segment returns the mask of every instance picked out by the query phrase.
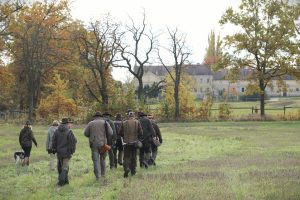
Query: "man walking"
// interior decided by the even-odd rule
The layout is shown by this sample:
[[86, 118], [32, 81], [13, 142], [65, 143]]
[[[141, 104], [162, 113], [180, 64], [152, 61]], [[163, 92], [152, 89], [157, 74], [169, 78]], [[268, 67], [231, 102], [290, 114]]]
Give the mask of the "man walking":
[[[161, 145], [163, 141], [162, 139], [162, 136], [159, 128], [153, 117], [154, 116], [148, 116], [148, 117], [151, 121], [151, 122], [156, 134], [156, 140], [158, 140]], [[151, 146], [152, 156], [151, 154], [150, 164], [156, 165], [155, 161], [157, 156], [158, 151], [158, 147], [157, 144], [155, 144], [152, 140]]]
[[147, 114], [140, 112], [139, 115], [139, 120], [142, 127], [143, 133], [143, 137], [142, 143], [143, 145], [141, 149], [140, 150], [140, 167], [143, 167], [148, 168], [149, 163], [151, 156], [151, 144], [154, 136], [155, 138], [156, 136], [155, 131], [153, 128], [151, 121], [147, 118]]
[[114, 156], [114, 160], [115, 166], [117, 166], [117, 164], [122, 165], [123, 163], [123, 147], [122, 138], [120, 134], [120, 130], [122, 123], [122, 115], [119, 113], [117, 113], [115, 119], [114, 124], [116, 129], [117, 139], [116, 144], [114, 149], [113, 147]]
[[55, 170], [56, 157], [55, 153], [52, 152], [52, 146], [54, 133], [57, 129], [59, 125], [59, 123], [56, 119], [55, 121], [53, 121], [52, 125], [49, 127], [46, 141], [46, 150], [50, 156], [50, 160], [49, 167], [50, 165], [50, 170], [53, 171]]
[[77, 140], [72, 131], [71, 128], [72, 121], [68, 118], [63, 118], [61, 123], [58, 127], [57, 129], [54, 133], [52, 147], [52, 151], [53, 153], [57, 153], [57, 158], [58, 162], [57, 167], [59, 175], [58, 180], [59, 180], [58, 185], [61, 186], [66, 185], [64, 184], [69, 184], [68, 174], [69, 170], [69, 164], [72, 154], [75, 153]]
[[122, 123], [120, 131], [120, 134], [124, 139], [125, 144], [124, 149], [124, 160], [123, 164], [124, 172], [124, 177], [127, 178], [130, 171], [132, 176], [133, 175], [137, 174], [136, 173], [137, 146], [136, 145], [140, 138], [141, 138], [143, 131], [140, 122], [136, 120], [133, 112], [129, 112], [128, 115], [129, 119]]
[[104, 180], [106, 170], [105, 165], [106, 165], [105, 161], [106, 155], [108, 153], [104, 152], [100, 153], [101, 148], [107, 145], [107, 138], [112, 137], [113, 132], [111, 127], [103, 118], [101, 113], [100, 112], [96, 112], [94, 116], [94, 120], [88, 123], [87, 127], [85, 128], [84, 135], [89, 138], [90, 147], [91, 149], [92, 157], [94, 168], [94, 173], [96, 177], [97, 180], [100, 180], [100, 175]]
[[108, 152], [109, 157], [110, 169], [117, 168], [117, 162], [116, 164], [115, 159], [116, 159], [113, 152], [113, 148], [114, 150], [116, 146], [116, 141], [117, 137], [116, 130], [114, 123], [110, 118], [112, 115], [110, 113], [106, 112], [104, 113], [103, 114], [104, 120], [109, 124], [112, 129], [113, 133], [111, 137], [107, 138], [107, 143], [111, 148]]

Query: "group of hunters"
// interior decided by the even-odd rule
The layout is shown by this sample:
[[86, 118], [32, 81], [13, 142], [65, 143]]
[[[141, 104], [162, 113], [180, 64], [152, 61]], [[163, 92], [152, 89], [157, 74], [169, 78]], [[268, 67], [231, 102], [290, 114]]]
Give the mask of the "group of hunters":
[[[94, 169], [94, 173], [97, 180], [105, 180], [106, 164], [105, 160], [108, 153], [110, 168], [113, 169], [119, 165], [123, 165], [124, 173], [124, 178], [128, 178], [129, 172], [132, 176], [136, 174], [137, 154], [139, 151], [139, 162], [141, 168], [147, 168], [151, 165], [156, 165], [155, 161], [156, 159], [158, 146], [162, 143], [162, 138], [160, 130], [153, 117], [142, 112], [138, 112], [137, 116], [132, 110], [128, 110], [127, 115], [127, 119], [123, 121], [121, 113], [117, 113], [115, 117], [115, 121], [111, 120], [112, 116], [109, 112], [102, 113], [96, 112], [93, 117], [93, 120], [88, 123], [84, 131], [84, 135], [89, 138], [89, 144], [91, 151]], [[50, 157], [50, 169], [55, 171], [55, 163], [57, 157], [58, 185], [62, 186], [69, 183], [68, 175], [69, 169], [69, 162], [73, 153], [75, 152], [77, 140], [71, 129], [72, 121], [70, 118], [64, 118], [60, 121], [54, 121], [48, 131], [46, 142], [46, 149]], [[19, 141], [25, 155], [22, 165], [29, 165], [29, 159], [32, 145], [32, 141], [37, 147], [37, 143], [33, 134], [31, 123], [27, 121], [19, 136]]]

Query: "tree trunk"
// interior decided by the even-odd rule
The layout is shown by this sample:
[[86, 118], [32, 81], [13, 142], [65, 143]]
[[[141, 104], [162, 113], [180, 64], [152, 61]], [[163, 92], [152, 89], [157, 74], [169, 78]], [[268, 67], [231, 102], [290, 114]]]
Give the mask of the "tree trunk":
[[138, 80], [138, 84], [139, 82], [138, 89], [137, 93], [138, 91], [138, 100], [141, 101], [143, 100], [143, 95], [144, 97], [143, 92], [143, 82], [141, 78], [139, 79]]
[[108, 109], [108, 105], [109, 99], [108, 93], [107, 82], [104, 72], [102, 72], [104, 71], [100, 72], [101, 84], [101, 90], [100, 92], [102, 100], [102, 105], [105, 110]]
[[264, 119], [265, 115], [265, 91], [264, 84], [264, 80], [260, 80], [259, 82], [260, 92], [260, 109], [261, 119]]
[[28, 103], [29, 107], [28, 114], [28, 120], [32, 122], [33, 118], [34, 107], [33, 102], [34, 97], [32, 96], [34, 96], [33, 92], [33, 88], [29, 88]]
[[179, 121], [180, 116], [179, 103], [179, 84], [176, 80], [174, 90], [175, 109], [175, 114], [174, 118], [175, 116], [175, 121]]

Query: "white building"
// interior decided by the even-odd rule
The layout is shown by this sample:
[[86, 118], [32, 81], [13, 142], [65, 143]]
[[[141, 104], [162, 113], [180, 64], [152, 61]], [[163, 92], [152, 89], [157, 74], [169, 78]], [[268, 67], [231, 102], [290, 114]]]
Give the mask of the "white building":
[[[195, 79], [196, 83], [194, 90], [196, 98], [201, 99], [207, 94], [212, 94], [215, 98], [219, 98], [223, 95], [228, 93], [233, 96], [239, 97], [244, 95], [248, 84], [247, 78], [250, 74], [250, 70], [245, 69], [241, 70], [240, 76], [239, 80], [233, 83], [225, 79], [227, 71], [225, 70], [220, 70], [217, 72], [212, 72], [211, 68], [207, 65], [201, 64], [196, 64], [194, 65], [186, 66], [186, 71], [189, 75]], [[276, 80], [272, 82], [273, 87], [266, 87], [267, 95], [271, 97], [288, 96], [300, 96], [300, 82], [295, 80], [290, 76], [285, 76], [284, 80], [287, 87], [286, 93], [277, 87]], [[152, 85], [154, 82], [158, 82], [164, 79], [167, 74], [166, 69], [162, 66], [145, 66], [143, 79], [144, 85]]]

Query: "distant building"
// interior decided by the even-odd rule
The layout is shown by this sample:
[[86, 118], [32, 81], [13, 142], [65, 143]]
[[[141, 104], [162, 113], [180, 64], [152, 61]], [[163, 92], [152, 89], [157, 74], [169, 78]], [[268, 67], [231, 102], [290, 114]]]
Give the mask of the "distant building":
[[[246, 88], [249, 83], [250, 82], [246, 80], [250, 73], [250, 70], [245, 69], [241, 70], [240, 75], [240, 79], [234, 83], [232, 83], [226, 79], [227, 70], [220, 70], [214, 73], [209, 66], [204, 64], [194, 64], [192, 65], [186, 66], [186, 71], [196, 82], [195, 86], [194, 91], [196, 98], [201, 99], [207, 94], [211, 94], [216, 98], [220, 98], [226, 94], [237, 97], [245, 95]], [[287, 86], [287, 90], [288, 91], [284, 92], [278, 88], [276, 84], [276, 80], [273, 80], [273, 87], [267, 87], [266, 89], [267, 95], [271, 97], [290, 96], [300, 96], [300, 83], [294, 79], [290, 76], [285, 76], [284, 80]], [[144, 85], [151, 85], [155, 82], [158, 82], [164, 79], [167, 74], [166, 69], [162, 66], [144, 66], [144, 72], [143, 81]]]

